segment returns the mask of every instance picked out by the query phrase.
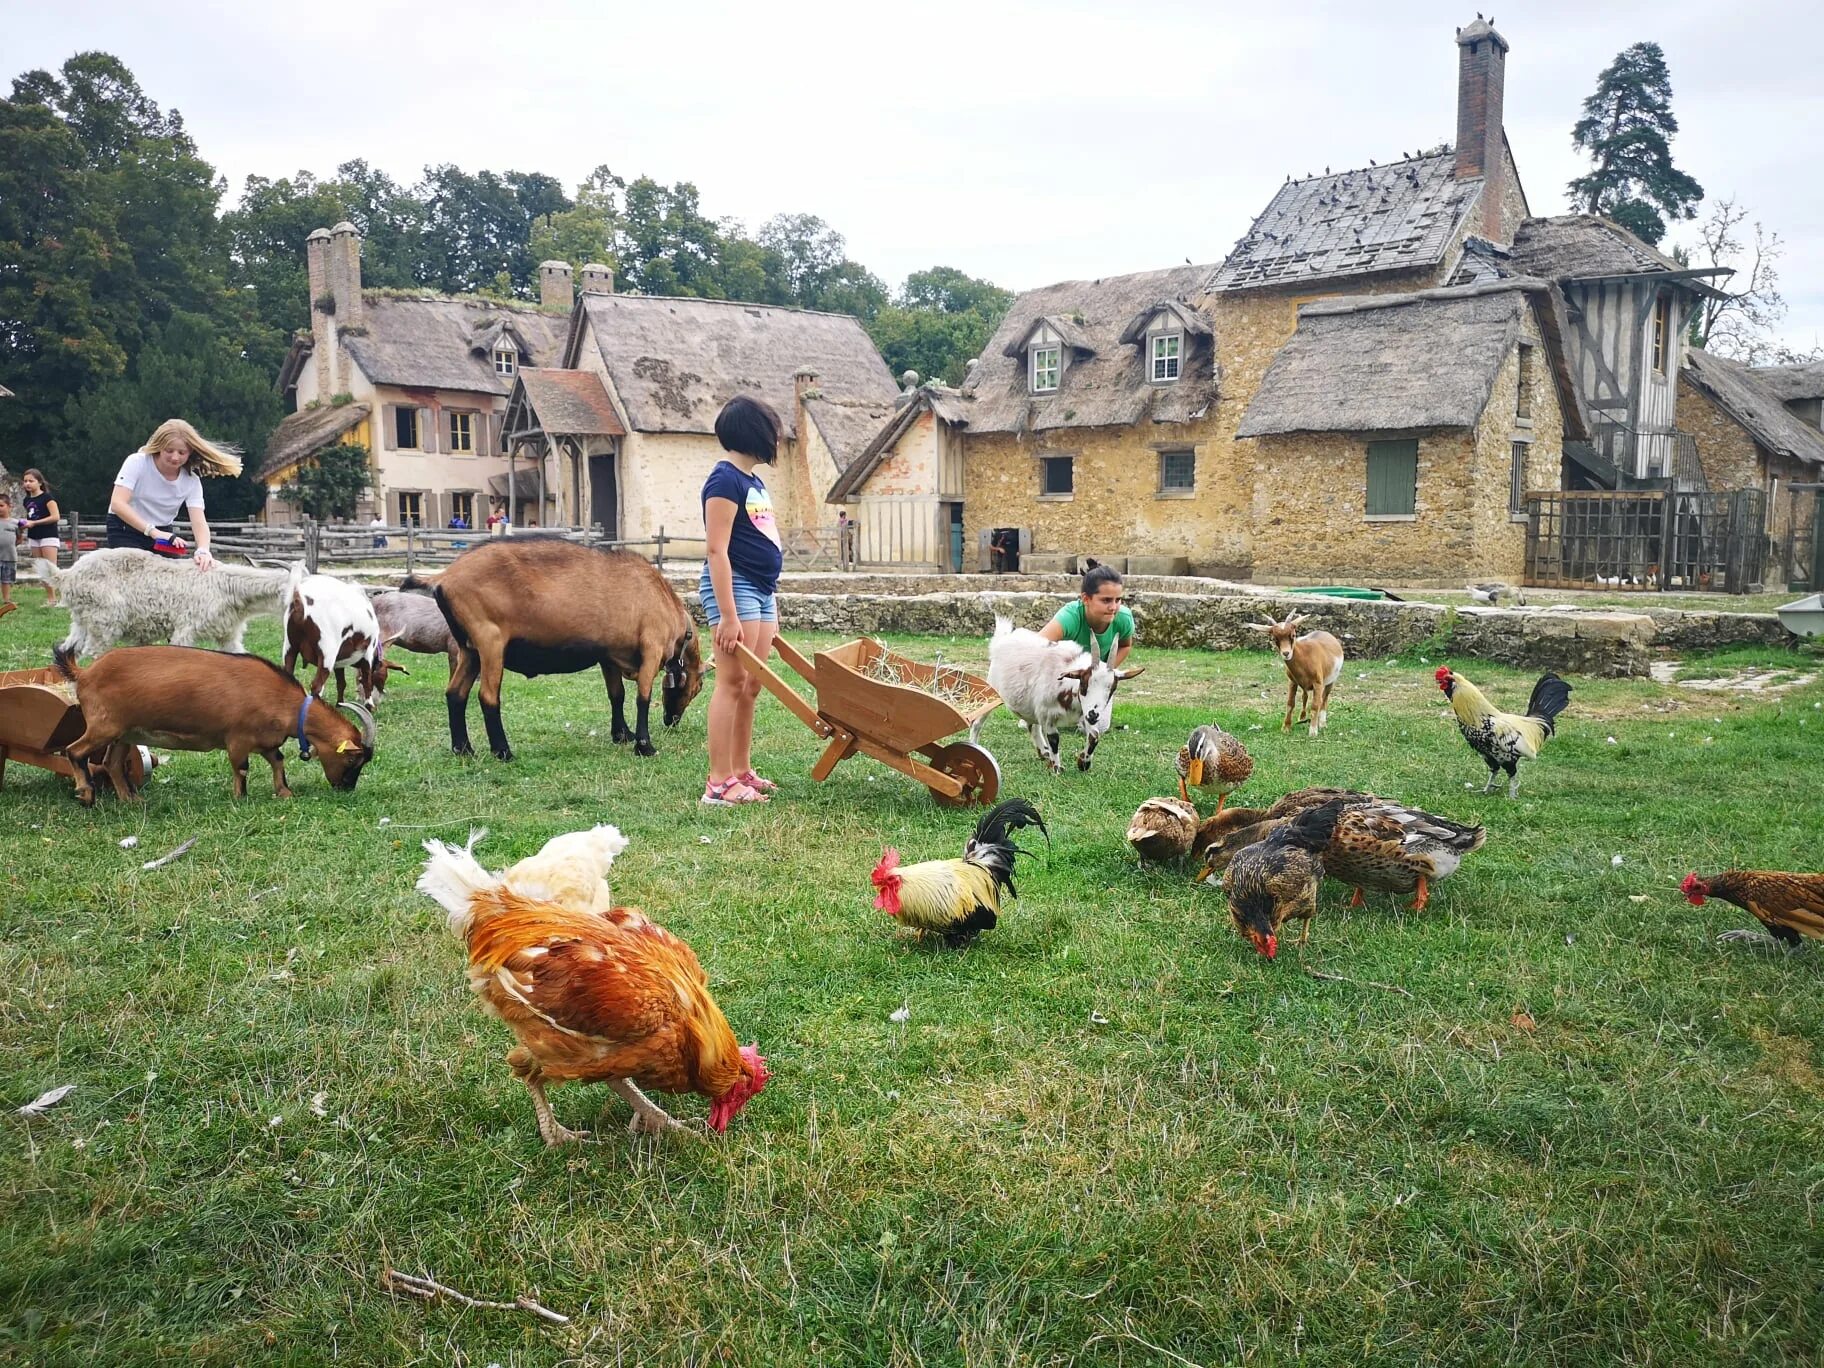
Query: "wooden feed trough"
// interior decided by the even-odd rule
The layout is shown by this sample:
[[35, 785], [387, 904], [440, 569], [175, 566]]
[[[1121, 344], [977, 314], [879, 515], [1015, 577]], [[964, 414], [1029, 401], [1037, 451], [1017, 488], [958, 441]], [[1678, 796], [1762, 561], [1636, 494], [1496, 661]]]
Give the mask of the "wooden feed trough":
[[[82, 736], [86, 723], [75, 698], [74, 688], [53, 668], [0, 672], [0, 787], [4, 786], [5, 767], [11, 759], [75, 779], [76, 767], [61, 751]], [[131, 786], [136, 789], [144, 783], [146, 771], [145, 751], [131, 745], [125, 771]], [[100, 759], [90, 765], [92, 775], [101, 776], [104, 766]]]
[[897, 655], [875, 640], [859, 639], [817, 654], [810, 661], [781, 636], [773, 642], [782, 659], [817, 691], [813, 707], [744, 645], [738, 648], [744, 664], [791, 712], [829, 743], [811, 772], [814, 780], [823, 782], [841, 760], [859, 751], [925, 784], [939, 804], [953, 807], [994, 802], [1001, 777], [992, 753], [967, 741], [940, 744], [943, 738], [964, 730], [999, 706], [1001, 699], [984, 680], [952, 667], [928, 665]]

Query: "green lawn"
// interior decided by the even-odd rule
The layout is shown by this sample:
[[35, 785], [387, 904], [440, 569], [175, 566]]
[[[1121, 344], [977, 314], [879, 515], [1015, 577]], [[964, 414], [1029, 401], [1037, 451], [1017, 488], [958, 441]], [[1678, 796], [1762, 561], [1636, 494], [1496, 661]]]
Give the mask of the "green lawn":
[[[1683, 873], [1733, 863], [1818, 868], [1824, 817], [1824, 684], [1745, 704], [1656, 684], [1581, 680], [1561, 733], [1513, 801], [1487, 795], [1422, 661], [1350, 663], [1321, 740], [1278, 732], [1283, 676], [1268, 655], [1146, 651], [1091, 775], [1051, 778], [1004, 714], [987, 727], [1011, 792], [1038, 800], [1054, 834], [1001, 928], [960, 954], [910, 943], [872, 906], [867, 874], [889, 841], [911, 860], [957, 854], [971, 820], [865, 758], [811, 786], [814, 737], [765, 699], [758, 754], [784, 790], [767, 811], [701, 810], [704, 699], [648, 762], [610, 744], [599, 675], [507, 682], [505, 720], [520, 759], [456, 761], [447, 751], [439, 665], [430, 660], [383, 708], [380, 753], [353, 796], [332, 794], [315, 765], [292, 765], [295, 800], [231, 799], [224, 757], [183, 755], [157, 772], [143, 805], [78, 808], [65, 780], [15, 766], [0, 797], [0, 1192], [0, 1361], [40, 1363], [912, 1363], [1813, 1362], [1824, 1356], [1824, 957], [1714, 944], [1746, 915], [1678, 898]], [[716, 1144], [630, 1142], [619, 1106], [591, 1146], [547, 1152], [503, 1056], [509, 1036], [475, 1006], [439, 910], [412, 889], [424, 838], [492, 829], [478, 853], [498, 868], [555, 834], [605, 819], [631, 836], [614, 888], [694, 944], [735, 1029], [769, 1056], [774, 1081]], [[1306, 964], [1355, 982], [1313, 980], [1289, 951], [1266, 963], [1231, 930], [1221, 900], [1174, 871], [1139, 868], [1121, 838], [1131, 810], [1171, 784], [1171, 758], [1191, 725], [1214, 717], [1242, 734], [1258, 761], [1247, 798], [1320, 782], [1358, 785], [1489, 825], [1490, 840], [1419, 916], [1327, 888]], [[392, 1298], [376, 1282], [388, 1263], [492, 1300], [531, 1294], [573, 1322]], [[32, 605], [0, 623], [0, 669], [42, 663], [68, 619]], [[1456, 661], [1504, 704], [1523, 702], [1531, 680], [1512, 670]], [[605, 1089], [554, 1092], [560, 1119], [589, 1125]], [[900, 649], [966, 662], [981, 644], [925, 640]], [[11, 1109], [66, 1082], [76, 1091], [34, 1121]], [[192, 853], [157, 872], [139, 866], [194, 836]]]

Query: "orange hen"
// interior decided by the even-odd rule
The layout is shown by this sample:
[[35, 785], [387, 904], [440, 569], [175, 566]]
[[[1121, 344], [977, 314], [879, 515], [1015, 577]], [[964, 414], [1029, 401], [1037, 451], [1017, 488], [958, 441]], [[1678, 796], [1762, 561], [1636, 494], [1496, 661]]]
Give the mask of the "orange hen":
[[[519, 1041], [506, 1060], [531, 1093], [541, 1136], [551, 1146], [582, 1138], [556, 1122], [544, 1092], [547, 1083], [603, 1081], [633, 1107], [632, 1132], [656, 1134], [682, 1126], [646, 1096], [642, 1087], [675, 1094], [697, 1093], [710, 1100], [708, 1126], [720, 1133], [767, 1081], [767, 1069], [755, 1046], [741, 1046], [709, 990], [706, 977], [690, 947], [632, 907], [597, 908], [580, 896], [569, 906], [515, 888], [515, 867], [496, 877], [474, 859], [470, 848], [425, 841], [430, 857], [416, 886], [446, 909], [451, 930], [468, 946], [470, 984], [488, 1010], [506, 1023]], [[587, 893], [593, 881], [579, 874], [578, 882]]]

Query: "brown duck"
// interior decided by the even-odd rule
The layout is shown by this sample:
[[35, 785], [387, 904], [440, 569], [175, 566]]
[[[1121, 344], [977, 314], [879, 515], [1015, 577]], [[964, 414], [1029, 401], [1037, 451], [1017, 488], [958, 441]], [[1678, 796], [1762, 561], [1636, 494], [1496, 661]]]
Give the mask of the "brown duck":
[[[1333, 801], [1341, 801], [1345, 807], [1378, 800], [1371, 794], [1337, 787], [1312, 787], [1287, 793], [1268, 807], [1235, 807], [1218, 813], [1200, 823], [1193, 841], [1192, 854], [1197, 855], [1228, 833], [1263, 822], [1285, 819]], [[1231, 845], [1231, 851], [1240, 847]]]
[[[1352, 907], [1361, 903], [1365, 887], [1393, 893], [1417, 892], [1413, 910], [1422, 910], [1428, 902], [1431, 885], [1454, 874], [1463, 856], [1483, 846], [1486, 833], [1482, 826], [1467, 826], [1424, 811], [1383, 800], [1375, 799], [1352, 804], [1342, 803], [1339, 819], [1322, 855], [1326, 874], [1353, 887]], [[1291, 819], [1274, 818], [1224, 832], [1204, 849], [1205, 871], [1222, 868], [1241, 850], [1280, 830]]]
[[1166, 862], [1181, 859], [1190, 852], [1197, 825], [1197, 814], [1190, 802], [1168, 797], [1154, 797], [1142, 803], [1130, 822], [1126, 835], [1128, 841], [1145, 861]]
[[1176, 769], [1180, 779], [1180, 796], [1187, 803], [1192, 801], [1189, 788], [1214, 789], [1218, 797], [1217, 813], [1222, 813], [1227, 794], [1244, 784], [1252, 772], [1255, 763], [1240, 740], [1216, 724], [1195, 727], [1176, 759]]

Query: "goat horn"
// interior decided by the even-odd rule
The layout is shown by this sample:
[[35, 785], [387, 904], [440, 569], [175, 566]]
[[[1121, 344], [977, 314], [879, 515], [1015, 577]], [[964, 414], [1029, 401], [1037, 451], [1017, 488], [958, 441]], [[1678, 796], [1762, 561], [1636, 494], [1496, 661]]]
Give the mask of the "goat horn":
[[371, 751], [376, 747], [376, 736], [373, 714], [364, 706], [358, 703], [338, 703], [337, 707], [352, 713], [359, 719], [361, 730], [361, 738], [363, 746]]

